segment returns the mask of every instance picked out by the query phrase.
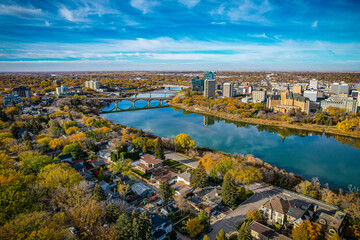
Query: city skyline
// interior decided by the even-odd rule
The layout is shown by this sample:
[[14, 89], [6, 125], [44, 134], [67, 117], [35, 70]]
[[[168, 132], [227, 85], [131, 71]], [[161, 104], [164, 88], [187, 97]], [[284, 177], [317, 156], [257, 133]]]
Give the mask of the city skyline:
[[229, 1], [181, 0], [175, 1], [133, 0], [117, 2], [109, 1], [92, 1], [84, 0], [79, 2], [67, 1], [6, 1], [0, 4], [1, 35], [0, 40], [0, 72], [33, 71], [69, 71], [178, 70], [223, 70], [314, 71], [359, 71], [360, 61], [360, 17], [359, 13], [360, 5], [359, 1], [284, 1], [258, 0]]

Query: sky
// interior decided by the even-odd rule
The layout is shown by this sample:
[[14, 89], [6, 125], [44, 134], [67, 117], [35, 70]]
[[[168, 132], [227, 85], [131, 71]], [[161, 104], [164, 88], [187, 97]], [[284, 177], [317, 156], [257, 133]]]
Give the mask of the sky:
[[122, 71], [145, 70], [184, 70], [191, 71], [214, 70], [256, 71], [360, 71], [360, 0], [354, 0], [79, 0], [75, 1], [61, 0], [0, 0], [0, 72], [57, 71]]

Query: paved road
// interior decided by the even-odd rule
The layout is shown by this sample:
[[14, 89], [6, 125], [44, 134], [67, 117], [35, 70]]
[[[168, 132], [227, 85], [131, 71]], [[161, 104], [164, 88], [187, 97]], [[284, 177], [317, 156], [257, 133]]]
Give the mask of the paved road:
[[285, 199], [304, 202], [317, 204], [319, 208], [318, 207], [318, 212], [325, 212], [332, 213], [336, 211], [336, 208], [329, 206], [318, 201], [313, 201], [310, 199], [294, 193], [289, 193], [280, 188], [275, 187], [271, 187], [265, 184], [261, 183], [254, 183], [249, 186], [248, 189], [254, 192], [254, 195], [249, 198], [236, 209], [233, 211], [227, 214], [224, 218], [217, 221], [212, 224], [213, 231], [208, 234], [211, 239], [215, 239], [218, 232], [222, 229], [228, 234], [235, 232], [240, 224], [245, 220], [247, 211], [253, 209], [258, 209], [271, 198], [276, 195]]
[[197, 159], [193, 159], [177, 153], [168, 151], [170, 152], [165, 152], [165, 159], [172, 159], [188, 166], [192, 168], [196, 168], [198, 163], [198, 161]]

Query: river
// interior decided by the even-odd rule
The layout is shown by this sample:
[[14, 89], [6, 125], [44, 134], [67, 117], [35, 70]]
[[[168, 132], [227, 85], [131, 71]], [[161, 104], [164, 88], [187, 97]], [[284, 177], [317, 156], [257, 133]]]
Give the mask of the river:
[[[305, 131], [279, 128], [260, 125], [251, 125], [193, 113], [170, 107], [166, 108], [103, 114], [101, 115], [114, 122], [149, 132], [162, 137], [173, 137], [180, 133], [187, 133], [195, 140], [197, 145], [229, 153], [252, 154], [264, 161], [310, 180], [317, 176], [322, 184], [328, 183], [331, 188], [342, 188], [348, 191], [348, 184], [360, 186], [360, 150], [354, 147], [354, 142], [360, 139], [355, 139], [340, 137], [342, 141], [338, 141], [339, 137], [316, 134]], [[125, 109], [132, 104], [126, 101], [118, 106]], [[135, 104], [139, 107], [147, 105], [139, 101]], [[159, 103], [151, 103], [155, 107]]]

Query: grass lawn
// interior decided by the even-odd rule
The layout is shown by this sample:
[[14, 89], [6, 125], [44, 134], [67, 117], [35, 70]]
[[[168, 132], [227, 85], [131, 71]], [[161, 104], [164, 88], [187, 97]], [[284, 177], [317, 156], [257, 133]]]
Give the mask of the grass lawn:
[[188, 166], [183, 164], [178, 164], [180, 165], [177, 165], [173, 167], [171, 167], [175, 170], [179, 170], [183, 172], [185, 170], [191, 168], [189, 167]]
[[145, 175], [145, 173], [137, 169], [131, 169], [132, 171], [141, 176]]
[[176, 161], [171, 159], [166, 159], [168, 160], [164, 160], [163, 163], [164, 166], [170, 166], [180, 163]]

